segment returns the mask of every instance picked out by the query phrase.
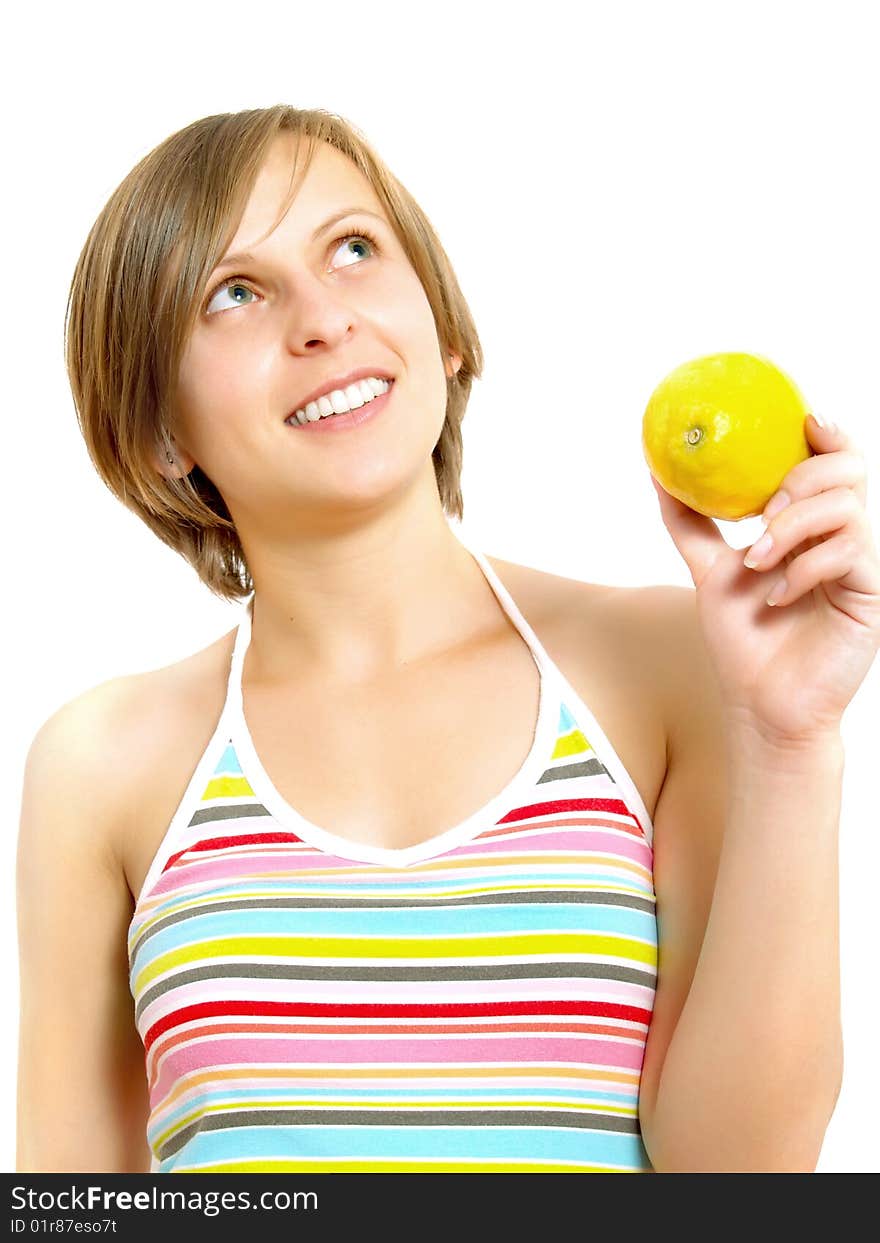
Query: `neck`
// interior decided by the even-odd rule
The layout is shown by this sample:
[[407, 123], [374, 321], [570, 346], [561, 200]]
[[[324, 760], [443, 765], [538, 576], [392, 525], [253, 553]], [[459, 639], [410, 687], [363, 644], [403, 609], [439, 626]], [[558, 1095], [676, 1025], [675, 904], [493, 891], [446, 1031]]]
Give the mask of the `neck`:
[[254, 584], [251, 639], [247, 649], [247, 684], [276, 685], [306, 676], [332, 684], [363, 683], [426, 659], [498, 623], [499, 607], [480, 567], [452, 529], [439, 507], [434, 518], [391, 522], [386, 519], [342, 534], [293, 542], [285, 547], [264, 551], [255, 563], [249, 558]]

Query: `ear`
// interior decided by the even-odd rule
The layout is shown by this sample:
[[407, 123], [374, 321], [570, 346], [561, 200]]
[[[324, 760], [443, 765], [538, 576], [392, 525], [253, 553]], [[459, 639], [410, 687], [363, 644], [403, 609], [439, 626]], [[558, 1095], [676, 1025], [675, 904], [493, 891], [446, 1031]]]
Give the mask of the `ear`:
[[184, 450], [182, 450], [174, 443], [170, 450], [157, 443], [153, 452], [153, 461], [159, 473], [168, 478], [179, 478], [189, 473], [195, 464], [195, 460]]
[[452, 364], [451, 369], [448, 363], [446, 368], [448, 378], [452, 378], [459, 370], [463, 360], [460, 356], [450, 353], [448, 357]]

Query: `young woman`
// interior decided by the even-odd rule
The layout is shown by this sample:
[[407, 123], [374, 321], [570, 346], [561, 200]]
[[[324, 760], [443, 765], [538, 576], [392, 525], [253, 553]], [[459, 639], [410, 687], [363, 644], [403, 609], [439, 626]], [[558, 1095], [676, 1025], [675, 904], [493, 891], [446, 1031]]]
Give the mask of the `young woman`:
[[[448, 521], [461, 516], [461, 422], [483, 355], [469, 310], [429, 220], [355, 129], [331, 114], [278, 107], [205, 118], [165, 140], [126, 177], [96, 220], [74, 274], [68, 316], [68, 367], [83, 433], [101, 479], [224, 600], [245, 601], [237, 627], [176, 665], [103, 683], [58, 710], [40, 729], [28, 754], [19, 842], [19, 1171], [781, 1171], [814, 1169], [841, 1080], [836, 847], [843, 762], [839, 719], [875, 657], [880, 633], [880, 566], [865, 516], [865, 463], [846, 436], [807, 420], [814, 455], [785, 478], [786, 506], [769, 521], [772, 549], [752, 570], [712, 523], [659, 491], [661, 515], [696, 586], [618, 589], [547, 574], [469, 549]], [[784, 569], [788, 587], [770, 608], [767, 586]]]

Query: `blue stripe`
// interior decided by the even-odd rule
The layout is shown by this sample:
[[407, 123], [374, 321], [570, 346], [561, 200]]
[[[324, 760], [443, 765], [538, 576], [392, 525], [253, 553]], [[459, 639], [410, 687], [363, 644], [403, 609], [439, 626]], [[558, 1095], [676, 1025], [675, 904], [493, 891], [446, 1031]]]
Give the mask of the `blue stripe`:
[[214, 776], [229, 775], [243, 776], [243, 773], [239, 759], [231, 741], [226, 747], [214, 771]]
[[451, 936], [496, 936], [534, 932], [553, 933], [609, 934], [630, 937], [652, 944], [656, 943], [655, 914], [611, 905], [590, 903], [586, 898], [583, 904], [560, 903], [446, 908], [373, 908], [367, 928], [362, 909], [318, 909], [250, 908], [216, 913], [192, 911], [187, 917], [152, 935], [136, 953], [135, 962], [147, 951], [147, 961], [180, 947], [217, 937], [260, 936], [362, 937], [366, 943], [376, 938], [442, 937]]
[[[275, 890], [286, 895], [360, 898], [368, 905], [370, 898], [425, 896], [465, 895], [477, 890], [505, 888], [509, 885], [538, 885], [552, 889], [594, 885], [600, 892], [618, 892], [607, 888], [609, 882], [621, 886], [620, 892], [655, 898], [651, 885], [634, 878], [621, 876], [619, 866], [610, 863], [606, 873], [571, 871], [557, 872], [532, 872], [524, 865], [492, 866], [492, 872], [460, 877], [399, 878], [385, 883], [380, 876], [365, 875], [335, 882], [322, 876], [311, 881], [305, 871], [301, 877], [276, 879], [249, 876], [239, 881], [211, 887], [211, 897], [235, 898], [258, 891], [271, 893]], [[181, 904], [181, 894], [179, 890], [168, 894], [149, 914], [142, 912], [140, 922]], [[589, 888], [583, 890], [585, 902], [589, 900]]]
[[587, 1165], [604, 1164], [639, 1169], [649, 1167], [648, 1157], [640, 1136], [557, 1126], [531, 1127], [477, 1126], [473, 1127], [355, 1126], [322, 1125], [313, 1127], [237, 1126], [225, 1131], [197, 1132], [181, 1151], [161, 1162], [159, 1172], [172, 1172], [178, 1163], [184, 1171], [188, 1166], [239, 1160], [324, 1158], [329, 1159], [385, 1159], [399, 1161], [433, 1159], [455, 1161], [470, 1158], [501, 1161], [508, 1159], [556, 1161], [576, 1161]]

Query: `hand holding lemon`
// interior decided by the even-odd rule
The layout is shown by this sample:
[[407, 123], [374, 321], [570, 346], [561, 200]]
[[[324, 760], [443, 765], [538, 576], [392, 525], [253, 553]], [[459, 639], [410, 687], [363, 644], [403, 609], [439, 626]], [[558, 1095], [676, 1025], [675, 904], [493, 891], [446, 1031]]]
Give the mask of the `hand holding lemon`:
[[[706, 646], [713, 661], [730, 722], [771, 743], [811, 747], [839, 734], [841, 716], [880, 648], [880, 561], [866, 513], [865, 458], [838, 429], [807, 418], [809, 407], [793, 380], [766, 358], [740, 353], [704, 355], [676, 368], [655, 388], [643, 417], [642, 446], [657, 491], [663, 522], [689, 570], [696, 589], [696, 609]], [[736, 521], [763, 513], [767, 530], [747, 555], [728, 545], [713, 519]]]
[[803, 429], [809, 406], [792, 379], [767, 359], [748, 353], [718, 353], [697, 358], [674, 369], [654, 390], [644, 414], [642, 429], [643, 451], [652, 474], [670, 494], [705, 516], [734, 521], [761, 513], [789, 470], [812, 454]]

